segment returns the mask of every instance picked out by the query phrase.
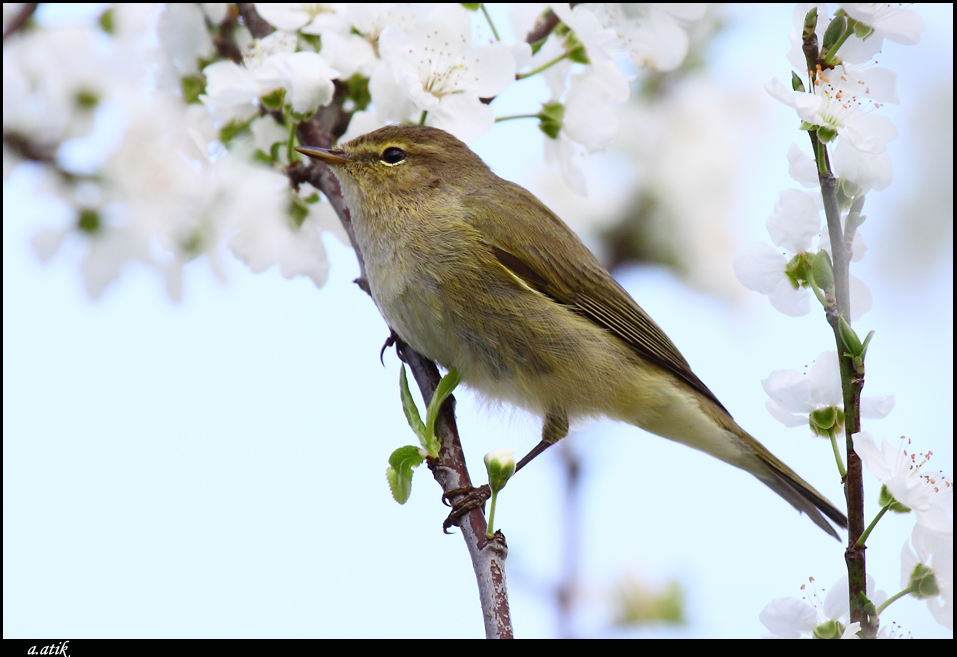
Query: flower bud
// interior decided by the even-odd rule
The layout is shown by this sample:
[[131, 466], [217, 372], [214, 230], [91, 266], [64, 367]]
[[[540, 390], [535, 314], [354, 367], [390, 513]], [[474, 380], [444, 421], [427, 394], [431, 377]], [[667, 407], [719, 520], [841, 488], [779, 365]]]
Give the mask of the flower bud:
[[490, 452], [484, 456], [484, 460], [488, 472], [489, 486], [493, 492], [497, 492], [505, 486], [509, 478], [514, 474], [516, 467], [513, 450], [506, 448], [500, 448]]

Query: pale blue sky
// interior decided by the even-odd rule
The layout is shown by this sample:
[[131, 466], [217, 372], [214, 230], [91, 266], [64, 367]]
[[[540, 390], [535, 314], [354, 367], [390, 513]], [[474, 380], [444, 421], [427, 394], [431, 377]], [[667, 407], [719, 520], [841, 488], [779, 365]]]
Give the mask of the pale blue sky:
[[[377, 356], [388, 331], [370, 299], [351, 283], [358, 271], [351, 251], [329, 238], [330, 280], [321, 290], [306, 280], [286, 281], [274, 270], [255, 276], [237, 262], [227, 261], [228, 285], [219, 284], [202, 262], [188, 266], [183, 303], [168, 302], [156, 277], [134, 267], [96, 303], [85, 298], [75, 264], [65, 257], [43, 266], [28, 245], [34, 230], [57, 221], [57, 208], [27, 193], [30, 172], [21, 170], [4, 184], [3, 282], [4, 310], [4, 636], [228, 637], [477, 637], [483, 634], [473, 574], [461, 537], [440, 532], [446, 510], [427, 471], [417, 473], [410, 502], [401, 508], [390, 498], [383, 474], [392, 449], [415, 441], [400, 411], [397, 358], [388, 352], [383, 369]], [[749, 637], [764, 632], [757, 615], [771, 598], [795, 595], [810, 575], [826, 588], [844, 572], [843, 549], [748, 474], [629, 426], [597, 422], [568, 440], [586, 459], [582, 508], [582, 571], [585, 587], [576, 629], [583, 636], [609, 636], [598, 600], [627, 572], [654, 584], [676, 577], [686, 591], [688, 626], [626, 633], [630, 636]], [[868, 359], [866, 394], [897, 394], [897, 407], [888, 419], [864, 424], [876, 437], [910, 436], [918, 450], [933, 449], [935, 467], [953, 475], [953, 249], [921, 275], [887, 270], [896, 245], [893, 228], [908, 220], [906, 200], [925, 163], [914, 161], [912, 114], [935, 85], [952, 79], [952, 5], [916, 6], [928, 25], [921, 45], [909, 48], [889, 44], [880, 63], [898, 71], [902, 106], [885, 108], [901, 132], [891, 146], [896, 184], [869, 199], [865, 232], [871, 251], [854, 270], [873, 290], [874, 306], [857, 327], [877, 331]], [[783, 427], [766, 413], [760, 381], [773, 369], [799, 367], [834, 345], [822, 318], [786, 319], [755, 294], [735, 307], [687, 289], [665, 270], [637, 269], [620, 273], [621, 282], [674, 340], [697, 372], [746, 429], [837, 503], [842, 495], [827, 444]], [[496, 517], [510, 544], [508, 572], [514, 629], [519, 637], [555, 636], [550, 586], [561, 561], [558, 460], [548, 453], [508, 485]], [[720, 85], [751, 96], [774, 74], [786, 78], [790, 6], [729, 6], [729, 29], [716, 41], [712, 69]], [[792, 111], [766, 98], [767, 118], [741, 146], [747, 187], [734, 229], [740, 240], [765, 240], [764, 223], [780, 190], [794, 185], [785, 171], [787, 146], [800, 137]], [[482, 407], [468, 392], [459, 392], [459, 423], [474, 480], [484, 478], [481, 455], [501, 445], [524, 452], [537, 442], [537, 421]], [[497, 173], [534, 189], [542, 174], [541, 136], [531, 123], [508, 122], [472, 145]], [[889, 594], [899, 589], [899, 552], [914, 520], [896, 517], [883, 520], [868, 549], [870, 571]], [[931, 619], [923, 603], [910, 599], [897, 602], [886, 616], [921, 638], [952, 636]], [[532, 107], [528, 98], [495, 108], [500, 115]], [[878, 485], [867, 479], [868, 509], [873, 515]]]

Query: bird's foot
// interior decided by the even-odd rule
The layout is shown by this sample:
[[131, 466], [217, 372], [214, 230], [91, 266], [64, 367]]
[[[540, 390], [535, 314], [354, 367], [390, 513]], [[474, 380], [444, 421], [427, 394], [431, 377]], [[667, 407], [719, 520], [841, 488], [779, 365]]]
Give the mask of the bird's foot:
[[380, 351], [380, 363], [384, 364], [384, 352], [389, 348], [401, 342], [401, 338], [397, 335], [395, 331], [390, 328], [390, 335], [385, 341]]
[[449, 490], [442, 495], [442, 502], [452, 509], [443, 524], [443, 530], [447, 535], [451, 526], [459, 526], [463, 517], [471, 511], [477, 508], [484, 508], [485, 503], [491, 496], [491, 490], [487, 484], [476, 488], [471, 486]]

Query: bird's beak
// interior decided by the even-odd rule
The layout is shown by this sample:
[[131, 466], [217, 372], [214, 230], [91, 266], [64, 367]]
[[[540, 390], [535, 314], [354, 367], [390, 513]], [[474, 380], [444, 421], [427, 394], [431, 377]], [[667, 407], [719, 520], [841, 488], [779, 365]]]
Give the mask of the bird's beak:
[[303, 154], [320, 160], [329, 165], [343, 165], [352, 161], [344, 151], [337, 149], [330, 149], [308, 146], [295, 147], [295, 150]]

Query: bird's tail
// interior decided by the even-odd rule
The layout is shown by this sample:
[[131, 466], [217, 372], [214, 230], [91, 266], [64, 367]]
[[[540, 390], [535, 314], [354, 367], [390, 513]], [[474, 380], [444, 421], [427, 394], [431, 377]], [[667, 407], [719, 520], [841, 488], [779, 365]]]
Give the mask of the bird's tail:
[[738, 427], [752, 447], [761, 463], [762, 467], [755, 469], [748, 468], [757, 478], [788, 502], [800, 512], [806, 513], [813, 522], [836, 539], [840, 540], [837, 533], [824, 517], [825, 516], [842, 528], [847, 529], [847, 517], [826, 498], [776, 457], [755, 439]]

